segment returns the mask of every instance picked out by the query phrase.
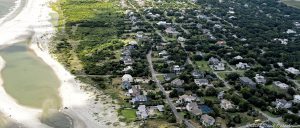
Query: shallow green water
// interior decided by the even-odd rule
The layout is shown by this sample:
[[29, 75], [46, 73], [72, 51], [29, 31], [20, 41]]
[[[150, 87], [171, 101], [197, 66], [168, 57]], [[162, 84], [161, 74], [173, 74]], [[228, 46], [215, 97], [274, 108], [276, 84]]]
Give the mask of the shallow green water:
[[6, 62], [6, 65], [2, 72], [2, 77], [4, 81], [4, 87], [7, 93], [15, 99], [19, 104], [31, 107], [40, 108], [46, 110], [49, 108], [60, 108], [60, 98], [58, 94], [58, 90], [60, 83], [57, 77], [51, 68], [35, 55], [34, 52], [29, 49], [25, 43], [18, 43], [0, 50], [0, 54]]

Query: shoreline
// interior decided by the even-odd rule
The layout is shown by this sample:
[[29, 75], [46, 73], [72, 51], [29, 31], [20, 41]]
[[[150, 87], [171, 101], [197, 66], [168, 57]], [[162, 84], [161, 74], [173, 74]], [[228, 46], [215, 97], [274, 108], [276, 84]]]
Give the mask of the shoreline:
[[8, 13], [1, 18], [0, 19], [0, 25], [1, 25], [7, 21], [8, 21], [16, 16], [22, 9], [26, 4], [27, 2], [27, 0], [16, 0], [15, 3], [15, 5], [10, 8]]
[[[62, 107], [61, 112], [71, 117], [75, 128], [82, 128], [89, 127], [87, 128], [110, 127], [124, 127], [126, 124], [119, 121], [119, 117], [115, 108], [117, 105], [110, 103], [106, 103], [112, 101], [112, 99], [102, 94], [93, 87], [85, 85], [74, 78], [76, 77], [66, 70], [64, 66], [58, 62], [53, 57], [48, 50], [48, 44], [51, 41], [52, 37], [55, 33], [55, 28], [50, 21], [51, 19], [50, 13], [55, 13], [48, 5], [49, 2], [53, 2], [53, 0], [26, 0], [26, 4], [18, 14], [14, 13], [11, 19], [6, 22], [0, 24], [0, 45], [9, 45], [24, 39], [19, 38], [33, 35], [30, 47], [38, 57], [42, 59], [45, 63], [51, 67], [61, 82], [59, 90], [59, 94], [62, 100]], [[7, 101], [3, 100], [7, 107], [13, 108], [11, 109], [4, 108], [0, 106], [0, 111], [7, 116], [12, 115], [12, 120], [25, 125], [25, 126], [33, 128], [45, 128], [49, 127], [41, 123], [39, 119], [42, 113], [42, 110], [25, 107], [17, 104], [1, 87], [0, 90], [0, 95], [8, 100]], [[96, 96], [102, 97], [105, 101], [95, 101]], [[84, 90], [82, 86], [89, 88], [88, 90]]]

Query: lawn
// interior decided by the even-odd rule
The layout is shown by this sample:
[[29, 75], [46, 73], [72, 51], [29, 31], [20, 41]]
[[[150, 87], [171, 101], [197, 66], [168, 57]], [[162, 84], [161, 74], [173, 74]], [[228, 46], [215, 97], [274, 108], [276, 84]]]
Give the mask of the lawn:
[[283, 90], [280, 89], [280, 88], [273, 85], [266, 85], [265, 87], [270, 90], [278, 92], [282, 92]]
[[218, 101], [217, 97], [211, 96], [207, 96], [203, 97], [205, 101], [206, 98], [206, 100], [210, 100], [214, 103], [218, 103]]
[[255, 120], [259, 119], [263, 121], [264, 120], [266, 119], [261, 115], [260, 115], [256, 117], [253, 117], [246, 114], [248, 113], [230, 113], [230, 116], [233, 117], [237, 115], [240, 115], [241, 119], [241, 123], [237, 124], [236, 123], [236, 127], [243, 126], [249, 123], [254, 123]]
[[221, 71], [217, 73], [221, 78], [225, 79], [228, 74], [233, 73], [237, 73], [241, 76], [245, 75], [244, 74], [244, 71], [228, 72], [223, 72]]
[[125, 118], [125, 122], [130, 122], [135, 121], [137, 117], [136, 116], [136, 110], [134, 109], [123, 109], [125, 110], [121, 110], [120, 115], [124, 117]]
[[207, 61], [196, 61], [196, 64], [201, 71], [211, 71], [211, 68], [209, 66]]
[[157, 77], [160, 82], [164, 82], [165, 80], [164, 81], [164, 76], [162, 75], [157, 75]]
[[148, 120], [145, 125], [147, 125], [144, 127], [155, 128], [178, 128], [177, 124], [168, 123], [166, 120], [156, 119], [152, 120]]

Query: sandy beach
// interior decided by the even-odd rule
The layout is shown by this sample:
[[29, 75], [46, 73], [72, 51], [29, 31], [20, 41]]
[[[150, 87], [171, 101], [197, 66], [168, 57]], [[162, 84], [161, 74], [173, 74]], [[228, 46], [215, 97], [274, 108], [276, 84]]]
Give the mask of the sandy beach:
[[[120, 127], [124, 127], [125, 123], [119, 123], [116, 108], [119, 107], [112, 104], [112, 99], [103, 95], [94, 88], [83, 84], [76, 80], [74, 76], [67, 71], [60, 63], [55, 60], [48, 50], [48, 44], [55, 33], [55, 29], [49, 20], [51, 20], [50, 13], [54, 13], [48, 5], [51, 0], [27, 0], [27, 4], [23, 8], [18, 14], [14, 14], [13, 18], [0, 25], [0, 45], [8, 45], [23, 40], [23, 37], [31, 36], [33, 33], [31, 48], [36, 54], [39, 57], [52, 68], [57, 76], [61, 80], [61, 85], [59, 90], [62, 101], [62, 108], [59, 110], [72, 118], [74, 127], [79, 128]], [[1, 96], [0, 104], [5, 104], [5, 106], [0, 106], [0, 112], [1, 112], [15, 122], [22, 124], [27, 127], [34, 128], [45, 128], [49, 127], [40, 122], [39, 118], [42, 114], [42, 110], [25, 107], [17, 104], [15, 100], [8, 95], [2, 87], [0, 87], [0, 98]], [[0, 65], [3, 69], [5, 65], [5, 61], [0, 57]], [[97, 95], [99, 97], [100, 101], [95, 101]], [[4, 83], [0, 78], [0, 84]]]

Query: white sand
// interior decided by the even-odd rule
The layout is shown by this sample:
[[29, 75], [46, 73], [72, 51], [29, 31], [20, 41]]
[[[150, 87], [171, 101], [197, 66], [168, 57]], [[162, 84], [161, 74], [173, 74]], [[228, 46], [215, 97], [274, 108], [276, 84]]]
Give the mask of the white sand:
[[[110, 103], [106, 104], [102, 101], [95, 103], [95, 93], [97, 94], [100, 92], [95, 92], [95, 89], [91, 88], [94, 91], [86, 91], [80, 88], [81, 84], [73, 78], [76, 78], [71, 74], [49, 54], [47, 46], [55, 30], [49, 20], [52, 18], [48, 15], [53, 11], [48, 6], [48, 0], [28, 0], [28, 4], [24, 8], [15, 18], [5, 23], [0, 26], [0, 45], [16, 43], [20, 37], [30, 35], [34, 33], [32, 45], [30, 47], [38, 56], [52, 68], [61, 81], [60, 93], [63, 103], [63, 108], [66, 107], [69, 109], [62, 109], [61, 112], [65, 113], [71, 117], [74, 121], [74, 127], [79, 128], [120, 127], [124, 127], [125, 123], [121, 123], [122, 126], [105, 125], [107, 123], [113, 123], [118, 122], [118, 119], [116, 111]], [[24, 107], [19, 105], [8, 95], [6, 93], [2, 87], [0, 87], [0, 111], [7, 116], [11, 116], [12, 119], [31, 128], [43, 128], [47, 127], [39, 122], [38, 118], [41, 114], [41, 110]], [[3, 60], [0, 66], [4, 66]], [[112, 99], [105, 98], [109, 101]]]

